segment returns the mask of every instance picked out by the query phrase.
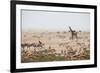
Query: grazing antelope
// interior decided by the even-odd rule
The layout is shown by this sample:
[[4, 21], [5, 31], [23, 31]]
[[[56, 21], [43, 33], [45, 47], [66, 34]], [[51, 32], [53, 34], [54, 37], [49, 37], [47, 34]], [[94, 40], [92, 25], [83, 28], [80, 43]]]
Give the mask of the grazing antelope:
[[21, 46], [23, 49], [29, 45], [26, 43], [23, 44], [21, 44]]
[[43, 47], [44, 44], [40, 41], [38, 41], [38, 44], [34, 43], [29, 44], [27, 43], [21, 44], [22, 49], [23, 48], [28, 47], [26, 48], [35, 47]]

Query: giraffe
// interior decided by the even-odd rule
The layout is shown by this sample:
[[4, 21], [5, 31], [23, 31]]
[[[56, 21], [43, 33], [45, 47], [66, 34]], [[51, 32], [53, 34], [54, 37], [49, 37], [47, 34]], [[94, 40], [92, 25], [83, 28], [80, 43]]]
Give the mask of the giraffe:
[[69, 25], [69, 27], [71, 34], [71, 40], [72, 38], [72, 41], [75, 36], [77, 40], [78, 36], [77, 38], [77, 33], [74, 29], [73, 31], [72, 29]]

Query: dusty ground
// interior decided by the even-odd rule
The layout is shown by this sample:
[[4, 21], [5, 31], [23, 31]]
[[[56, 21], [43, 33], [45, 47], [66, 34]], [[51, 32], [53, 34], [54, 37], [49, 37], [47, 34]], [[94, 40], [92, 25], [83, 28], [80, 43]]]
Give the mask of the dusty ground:
[[[24, 48], [22, 46], [22, 57], [21, 55], [22, 62], [33, 62], [48, 61], [56, 61], [56, 59], [57, 57], [57, 61], [64, 60], [82, 60], [89, 59], [90, 57], [90, 33], [88, 32], [78, 32], [78, 39], [74, 38], [72, 41], [71, 37], [71, 33], [69, 32], [45, 32], [39, 33], [41, 32], [36, 33], [38, 32], [23, 32], [22, 35], [22, 44], [26, 44], [25, 43], [29, 44], [36, 43], [34, 44], [39, 44], [39, 41], [42, 42], [43, 46], [42, 47], [38, 47], [37, 45], [37, 47], [31, 46], [27, 47], [26, 45]], [[52, 59], [52, 58], [47, 59], [46, 57], [50, 57], [48, 56], [52, 57], [56, 57], [55, 58]], [[42, 56], [41, 58], [39, 57]], [[60, 56], [60, 60], [59, 58]]]

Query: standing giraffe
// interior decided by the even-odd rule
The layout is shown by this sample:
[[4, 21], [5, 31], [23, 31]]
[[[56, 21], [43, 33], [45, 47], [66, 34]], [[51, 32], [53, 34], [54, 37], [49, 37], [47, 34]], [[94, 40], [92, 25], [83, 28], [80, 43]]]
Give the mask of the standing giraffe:
[[73, 40], [73, 37], [76, 37], [77, 40], [77, 33], [74, 29], [73, 31], [70, 26], [69, 27], [71, 33], [71, 37]]

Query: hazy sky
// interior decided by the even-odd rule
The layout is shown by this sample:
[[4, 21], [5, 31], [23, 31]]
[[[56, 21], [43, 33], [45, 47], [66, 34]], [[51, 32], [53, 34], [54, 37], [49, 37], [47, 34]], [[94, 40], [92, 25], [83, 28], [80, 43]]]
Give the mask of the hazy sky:
[[85, 31], [89, 31], [90, 29], [90, 14], [88, 13], [84, 13], [68, 12], [61, 12], [47, 11], [43, 11], [39, 10], [41, 11], [31, 10], [22, 10], [22, 18], [21, 16], [22, 20], [22, 30], [25, 31], [31, 31], [29, 30], [34, 31], [67, 31], [69, 30], [68, 26], [71, 26], [72, 28], [73, 29], [79, 31], [77, 30]]

